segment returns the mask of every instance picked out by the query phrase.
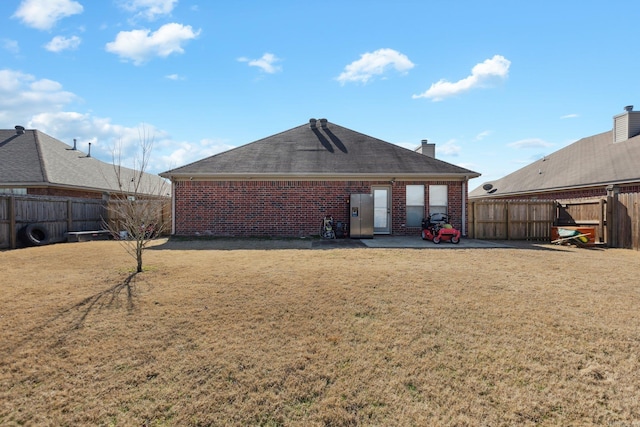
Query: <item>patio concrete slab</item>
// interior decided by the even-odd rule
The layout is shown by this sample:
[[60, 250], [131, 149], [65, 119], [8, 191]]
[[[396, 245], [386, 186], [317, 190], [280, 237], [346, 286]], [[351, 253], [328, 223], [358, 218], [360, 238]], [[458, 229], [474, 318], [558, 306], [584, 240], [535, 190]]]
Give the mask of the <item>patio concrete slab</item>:
[[472, 239], [468, 239], [462, 238], [458, 244], [454, 244], [444, 241], [438, 244], [433, 243], [432, 241], [424, 240], [417, 236], [376, 236], [372, 239], [361, 239], [360, 241], [366, 246], [370, 248], [405, 248], [428, 249], [457, 249], [480, 248], [513, 248], [513, 246], [500, 242]]
[[323, 239], [311, 238], [289, 239], [268, 238], [263, 239], [251, 238], [211, 238], [207, 239], [197, 238], [181, 238], [159, 239], [149, 248], [155, 250], [169, 249], [184, 250], [225, 250], [258, 249], [262, 250], [273, 249], [326, 249], [369, 248], [403, 248], [426, 249], [458, 249], [481, 248], [513, 248], [520, 247], [521, 242], [503, 242], [469, 239], [462, 238], [459, 244], [453, 244], [446, 242], [438, 244], [423, 240], [418, 236], [381, 236], [377, 235], [371, 239], [353, 239], [349, 238], [335, 239]]

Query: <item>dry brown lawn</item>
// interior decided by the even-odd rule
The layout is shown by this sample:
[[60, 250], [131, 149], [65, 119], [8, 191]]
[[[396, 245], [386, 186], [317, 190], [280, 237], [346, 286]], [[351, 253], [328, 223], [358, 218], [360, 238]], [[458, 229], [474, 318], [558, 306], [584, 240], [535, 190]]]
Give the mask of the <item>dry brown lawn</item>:
[[145, 253], [146, 272], [130, 277], [134, 262], [116, 242], [86, 242], [0, 252], [0, 425], [227, 426], [426, 426], [577, 425], [640, 426], [640, 253], [628, 250], [594, 250], [541, 245], [515, 249], [334, 249], [320, 250], [286, 249], [189, 250], [189, 244], [159, 246]]

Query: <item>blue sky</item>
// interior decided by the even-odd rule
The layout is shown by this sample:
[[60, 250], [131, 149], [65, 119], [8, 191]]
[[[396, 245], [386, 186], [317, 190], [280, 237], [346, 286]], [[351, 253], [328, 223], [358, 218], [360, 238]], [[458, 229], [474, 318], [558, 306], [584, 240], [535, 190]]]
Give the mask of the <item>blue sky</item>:
[[154, 137], [154, 145], [149, 172], [162, 172], [306, 123], [311, 118], [326, 118], [331, 122], [413, 150], [423, 138], [435, 143], [437, 158], [482, 173], [469, 187], [496, 179], [581, 138], [612, 129], [612, 117], [634, 102], [640, 109], [639, 58], [634, 49], [640, 4], [637, 0], [516, 2], [512, 1], [319, 1], [61, 0], [2, 0], [2, 21], [0, 27], [0, 127], [9, 129], [17, 125], [35, 128], [72, 145], [74, 137], [85, 152], [92, 142], [92, 155], [110, 163], [114, 146], [122, 146], [125, 160], [131, 158], [143, 132]]

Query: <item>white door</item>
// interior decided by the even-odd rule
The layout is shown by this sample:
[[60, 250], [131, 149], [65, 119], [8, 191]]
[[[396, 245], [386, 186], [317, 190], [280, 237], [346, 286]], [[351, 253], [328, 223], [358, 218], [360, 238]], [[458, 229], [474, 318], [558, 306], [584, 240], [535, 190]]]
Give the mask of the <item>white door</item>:
[[374, 202], [374, 234], [391, 234], [391, 191], [389, 186], [373, 186], [372, 190]]

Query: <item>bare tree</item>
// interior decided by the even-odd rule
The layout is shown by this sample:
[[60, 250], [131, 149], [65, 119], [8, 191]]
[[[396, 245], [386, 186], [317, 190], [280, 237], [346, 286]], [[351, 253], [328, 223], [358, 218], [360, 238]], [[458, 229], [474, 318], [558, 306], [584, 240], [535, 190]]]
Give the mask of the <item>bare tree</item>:
[[113, 167], [119, 191], [110, 198], [107, 209], [109, 217], [105, 222], [105, 226], [112, 234], [118, 238], [124, 248], [136, 261], [136, 273], [143, 272], [143, 255], [144, 251], [152, 239], [161, 234], [168, 227], [164, 212], [169, 203], [167, 182], [161, 177], [146, 173], [153, 147], [154, 138], [145, 127], [140, 127], [139, 132], [139, 143], [133, 159], [133, 168], [127, 168], [122, 165], [122, 144], [120, 140], [113, 151]]

